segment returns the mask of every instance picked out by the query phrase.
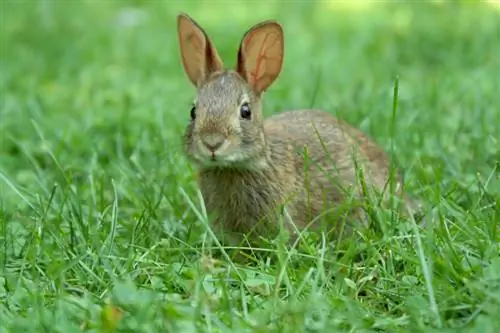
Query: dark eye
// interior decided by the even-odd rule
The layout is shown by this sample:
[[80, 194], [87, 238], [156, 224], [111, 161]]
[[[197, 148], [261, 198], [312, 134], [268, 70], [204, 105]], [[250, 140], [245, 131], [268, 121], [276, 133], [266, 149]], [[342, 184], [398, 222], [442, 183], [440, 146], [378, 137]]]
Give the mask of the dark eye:
[[244, 119], [250, 119], [251, 117], [251, 111], [249, 106], [248, 103], [243, 103], [241, 106], [240, 111], [241, 117]]
[[194, 105], [191, 109], [190, 114], [192, 120], [195, 120], [196, 116], [196, 108]]

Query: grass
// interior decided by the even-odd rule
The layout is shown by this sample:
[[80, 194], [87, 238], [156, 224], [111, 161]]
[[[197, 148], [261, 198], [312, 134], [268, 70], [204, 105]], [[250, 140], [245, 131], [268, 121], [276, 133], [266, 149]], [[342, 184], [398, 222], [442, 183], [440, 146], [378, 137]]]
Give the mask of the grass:
[[[499, 173], [500, 93], [500, 12], [491, 5], [467, 2], [439, 3], [307, 2], [232, 3], [230, 16], [228, 3], [188, 2], [98, 1], [3, 1], [1, 5], [0, 214], [0, 332], [279, 332], [495, 332], [500, 326], [500, 190]], [[180, 136], [189, 117], [189, 105], [195, 93], [181, 68], [175, 30], [175, 13], [187, 11], [206, 28], [227, 64], [234, 64], [237, 44], [246, 28], [262, 19], [277, 18], [285, 27], [286, 47], [284, 71], [265, 97], [265, 114], [301, 107], [321, 107], [365, 130], [392, 155], [405, 170], [407, 188], [424, 202], [427, 229], [416, 228], [411, 222], [392, 223], [381, 210], [383, 231], [369, 230], [359, 242], [338, 246], [313, 242], [297, 251], [276, 243], [249, 256], [246, 263], [232, 260], [209, 245], [211, 237], [194, 178], [194, 170], [180, 149]], [[393, 94], [396, 76], [399, 80], [398, 109], [393, 117]]]

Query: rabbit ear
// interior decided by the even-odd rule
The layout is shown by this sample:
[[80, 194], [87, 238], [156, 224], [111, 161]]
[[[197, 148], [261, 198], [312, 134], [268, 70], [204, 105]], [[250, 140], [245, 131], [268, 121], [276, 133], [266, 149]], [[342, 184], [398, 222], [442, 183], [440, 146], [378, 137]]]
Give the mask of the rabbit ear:
[[177, 22], [178, 36], [182, 60], [185, 71], [191, 82], [197, 87], [203, 79], [212, 72], [223, 69], [223, 64], [219, 57], [215, 48], [203, 29], [191, 18], [187, 15], [182, 13], [177, 16]]
[[284, 40], [283, 31], [280, 25], [274, 21], [264, 21], [250, 28], [245, 34], [241, 42], [238, 54], [237, 67], [237, 71], [254, 89], [259, 94], [265, 91], [275, 80], [278, 76], [282, 68], [284, 48]]

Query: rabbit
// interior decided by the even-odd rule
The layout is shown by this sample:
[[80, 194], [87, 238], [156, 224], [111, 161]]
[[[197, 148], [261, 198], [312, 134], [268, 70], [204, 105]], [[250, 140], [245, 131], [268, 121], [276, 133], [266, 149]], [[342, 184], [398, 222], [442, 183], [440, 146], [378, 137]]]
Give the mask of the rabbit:
[[[245, 239], [254, 240], [263, 237], [271, 238], [276, 236], [281, 224], [294, 240], [304, 230], [324, 230], [337, 237], [342, 230], [348, 236], [358, 226], [367, 226], [367, 214], [360, 205], [351, 205], [357, 200], [366, 197], [365, 187], [384, 193], [390, 177], [390, 161], [387, 153], [361, 131], [338, 119], [326, 111], [302, 109], [284, 112], [264, 119], [261, 102], [264, 93], [279, 76], [284, 58], [284, 33], [281, 25], [275, 20], [263, 21], [251, 27], [244, 35], [240, 43], [235, 69], [226, 69], [213, 44], [202, 27], [184, 12], [177, 15], [178, 39], [183, 68], [190, 82], [196, 87], [197, 95], [190, 111], [190, 119], [183, 136], [183, 146], [188, 158], [198, 167], [198, 182], [207, 212], [215, 217], [212, 227], [230, 242], [239, 242]], [[402, 178], [398, 172], [395, 177], [395, 194], [402, 194]], [[358, 172], [363, 169], [363, 178]]]

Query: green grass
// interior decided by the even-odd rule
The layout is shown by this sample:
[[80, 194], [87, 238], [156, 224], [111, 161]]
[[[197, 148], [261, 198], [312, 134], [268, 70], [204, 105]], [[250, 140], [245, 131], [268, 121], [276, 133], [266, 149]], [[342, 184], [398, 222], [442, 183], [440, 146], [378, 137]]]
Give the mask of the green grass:
[[[500, 111], [500, 11], [488, 5], [462, 2], [436, 5], [370, 2], [329, 6], [327, 2], [242, 2], [237, 3], [116, 1], [59, 1], [1, 2], [0, 217], [0, 332], [253, 332], [496, 332], [500, 326], [500, 208], [499, 153]], [[175, 15], [181, 10], [189, 13], [206, 28], [227, 64], [234, 64], [236, 48], [246, 28], [260, 20], [276, 17], [285, 27], [286, 48], [283, 74], [267, 93], [264, 104], [267, 115], [291, 108], [322, 107], [366, 131], [393, 155], [405, 171], [407, 189], [424, 202], [427, 229], [417, 229], [412, 222], [383, 220], [384, 229], [367, 231], [359, 242], [340, 246], [312, 242], [298, 251], [277, 244], [258, 250], [244, 262], [230, 260], [212, 246], [192, 167], [179, 147], [194, 91], [181, 67], [175, 29]], [[399, 78], [398, 110], [392, 128], [394, 83]]]

